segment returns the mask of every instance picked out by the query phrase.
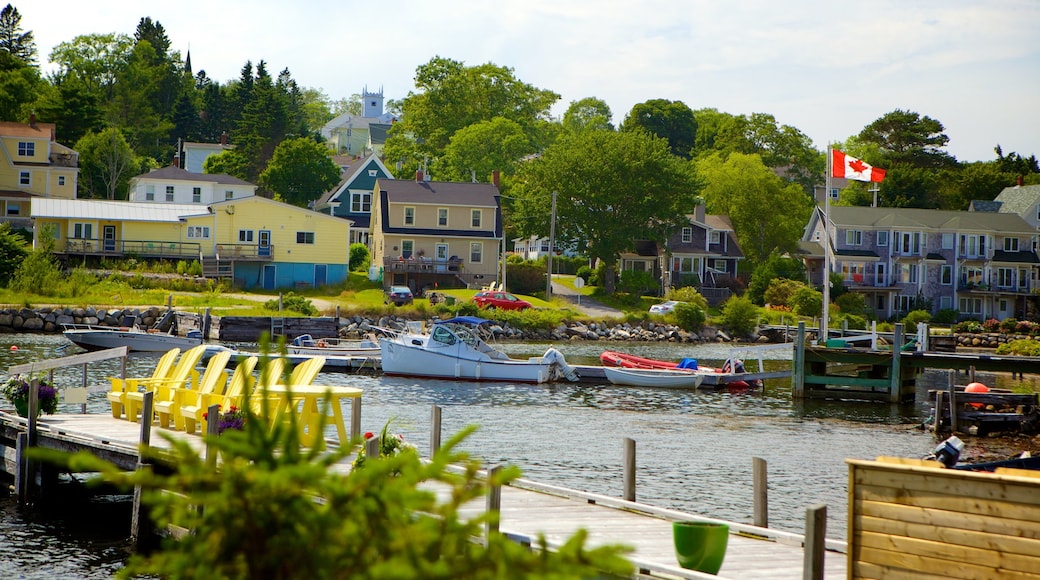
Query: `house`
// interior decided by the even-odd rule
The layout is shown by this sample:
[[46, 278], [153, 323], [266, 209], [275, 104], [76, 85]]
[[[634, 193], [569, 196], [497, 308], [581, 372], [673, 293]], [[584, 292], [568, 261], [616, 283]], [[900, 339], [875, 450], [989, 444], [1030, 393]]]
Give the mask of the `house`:
[[712, 303], [720, 303], [729, 297], [730, 291], [724, 283], [725, 279], [736, 278], [739, 262], [744, 256], [737, 240], [734, 228], [728, 216], [722, 215], [706, 214], [704, 204], [696, 206], [694, 214], [686, 216], [690, 222], [668, 238], [665, 247], [667, 257], [664, 282], [666, 287], [695, 286]]
[[230, 175], [194, 173], [175, 166], [167, 166], [131, 178], [129, 185], [129, 200], [133, 202], [161, 204], [168, 203], [204, 206], [221, 201], [238, 200], [255, 195], [257, 186]]
[[[512, 252], [526, 260], [537, 260], [549, 253], [550, 241], [549, 236], [539, 236], [533, 235], [527, 238], [513, 238]], [[563, 255], [569, 257], [574, 257], [578, 255], [574, 248], [574, 242], [564, 242], [560, 240], [555, 240], [554, 245], [556, 249], [556, 255]]]
[[1016, 186], [1004, 188], [1001, 193], [985, 208], [1002, 213], [1010, 213], [1018, 215], [1036, 230], [1040, 231], [1040, 185], [1022, 185], [1021, 178]]
[[366, 155], [372, 153], [380, 155], [389, 130], [397, 118], [394, 114], [383, 112], [384, 99], [382, 89], [378, 92], [368, 92], [366, 87], [362, 93], [362, 112], [359, 116], [348, 112], [338, 116], [324, 125], [320, 132], [335, 154]]
[[383, 268], [384, 285], [406, 285], [416, 292], [430, 286], [479, 286], [497, 280], [503, 241], [500, 196], [497, 184], [427, 181], [420, 170], [414, 180], [379, 180], [375, 185], [370, 229], [372, 264]]
[[178, 156], [178, 164], [181, 168], [193, 173], [203, 173], [205, 161], [211, 156], [222, 153], [224, 151], [233, 147], [227, 143], [227, 135], [222, 133], [220, 143], [183, 142], [180, 146], [181, 150]]
[[125, 201], [33, 199], [32, 213], [37, 225], [34, 243], [38, 243], [41, 235], [52, 235], [56, 240], [55, 251], [61, 259], [100, 257], [201, 261], [204, 276], [231, 280], [236, 287], [266, 289], [311, 287], [342, 282], [347, 278], [349, 253], [349, 221], [254, 195], [210, 204], [144, 203]]
[[1034, 249], [1037, 230], [1016, 214], [905, 208], [831, 206], [830, 211], [830, 228], [825, 232], [822, 209], [818, 207], [811, 216], [801, 243], [810, 281], [818, 286], [823, 283], [824, 244], [829, 243], [832, 254], [831, 269], [842, 275], [847, 289], [864, 295], [868, 307], [880, 318], [888, 318], [917, 309], [956, 309], [963, 318], [1003, 318], [1024, 316], [1034, 287], [1036, 270], [1040, 262]]
[[364, 158], [353, 158], [343, 169], [340, 183], [316, 201], [311, 209], [338, 217], [350, 219], [353, 223], [351, 243], [362, 243], [367, 246], [369, 242], [369, 231], [373, 194], [377, 180], [389, 180], [395, 178], [377, 156], [370, 155]]
[[33, 226], [29, 218], [31, 199], [35, 197], [75, 199], [77, 195], [78, 153], [56, 142], [56, 125], [49, 123], [37, 123], [33, 113], [28, 124], [12, 122], [0, 122], [0, 208], [2, 220], [12, 222], [13, 226], [28, 229]]

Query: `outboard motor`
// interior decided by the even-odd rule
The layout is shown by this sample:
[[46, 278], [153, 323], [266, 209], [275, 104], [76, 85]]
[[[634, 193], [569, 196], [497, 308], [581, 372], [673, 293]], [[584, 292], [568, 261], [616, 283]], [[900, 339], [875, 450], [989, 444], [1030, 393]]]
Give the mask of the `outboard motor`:
[[543, 362], [549, 363], [554, 372], [554, 377], [561, 376], [572, 382], [578, 381], [579, 377], [577, 371], [566, 362], [563, 354], [554, 348], [550, 347], [545, 353], [542, 358]]

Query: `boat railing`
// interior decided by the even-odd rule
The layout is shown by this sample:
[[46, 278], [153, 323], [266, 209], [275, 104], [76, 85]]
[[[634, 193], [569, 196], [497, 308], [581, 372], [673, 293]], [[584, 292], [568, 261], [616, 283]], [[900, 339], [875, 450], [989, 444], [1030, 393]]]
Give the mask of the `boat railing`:
[[61, 325], [63, 331], [68, 330], [88, 330], [111, 331], [129, 331], [135, 329], [135, 326], [112, 326], [97, 324], [67, 323], [64, 323]]

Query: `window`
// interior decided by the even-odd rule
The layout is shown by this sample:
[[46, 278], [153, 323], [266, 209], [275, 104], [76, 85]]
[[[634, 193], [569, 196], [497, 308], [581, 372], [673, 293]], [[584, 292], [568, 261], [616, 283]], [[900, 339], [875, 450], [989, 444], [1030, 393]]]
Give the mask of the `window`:
[[1019, 289], [1026, 289], [1028, 285], [1028, 281], [1027, 270], [1020, 268], [1018, 271], [1018, 285]]
[[146, 185], [146, 189], [145, 198], [146, 201], [155, 201], [155, 185]]
[[438, 227], [446, 227], [448, 224], [448, 208], [437, 208], [437, 223]]
[[1019, 252], [1019, 239], [1017, 238], [1006, 237], [1004, 240], [1004, 251], [1009, 252]]
[[66, 183], [66, 177], [64, 176], [58, 176], [57, 181], [58, 186], [64, 186]]
[[18, 142], [18, 157], [35, 157], [35, 142]]
[[479, 242], [475, 242], [470, 244], [470, 263], [482, 263], [482, 249], [483, 245]]
[[239, 230], [238, 239], [240, 243], [249, 243], [253, 242], [254, 238], [254, 232], [251, 230]]
[[225, 200], [232, 200], [234, 197], [234, 192], [231, 190], [226, 190], [225, 193]]
[[884, 311], [886, 307], [886, 296], [883, 294], [879, 294], [875, 297], [877, 298], [876, 303], [876, 310], [880, 311]]
[[404, 207], [404, 225], [415, 225], [415, 207]]
[[877, 246], [882, 247], [887, 247], [889, 244], [889, 231], [877, 231]]
[[174, 186], [166, 186], [165, 191], [166, 192], [165, 199], [168, 202], [174, 202]]
[[315, 236], [314, 232], [303, 232], [301, 231], [296, 233], [296, 244], [315, 244]]
[[722, 259], [712, 259], [710, 267], [715, 271], [724, 273], [727, 272], [727, 265], [726, 260]]
[[896, 241], [897, 245], [896, 252], [902, 255], [920, 255], [922, 245], [926, 245], [926, 236], [920, 232], [896, 232]]
[[899, 295], [895, 297], [895, 302], [894, 306], [897, 311], [902, 312], [908, 312], [913, 309], [916, 297], [908, 295]]
[[961, 298], [959, 301], [959, 309], [962, 314], [982, 314], [982, 302], [981, 298]]
[[918, 280], [918, 264], [899, 264], [899, 283], [916, 283]]
[[[350, 211], [353, 213], [371, 213], [372, 193], [370, 192], [366, 192], [364, 193], [352, 193]], [[414, 209], [410, 208], [406, 208], [406, 217], [408, 209], [412, 209], [414, 217]]]
[[953, 305], [953, 296], [940, 296], [940, 308], [945, 310], [952, 309]]
[[673, 256], [672, 263], [672, 272], [691, 273], [699, 273], [699, 258], [693, 257], [681, 257]]
[[482, 214], [481, 210], [477, 209], [473, 209], [471, 212], [471, 227], [476, 228], [480, 228], [482, 223]]
[[886, 278], [886, 264], [882, 262], [875, 263], [875, 286], [883, 287], [888, 285], [888, 281]]
[[952, 279], [953, 273], [951, 265], [942, 265], [941, 268], [940, 281], [942, 285], [952, 285]]
[[986, 235], [961, 235], [959, 253], [963, 257], [968, 257], [972, 258], [985, 257], [986, 253]]
[[406, 259], [410, 258], [414, 251], [414, 240], [403, 240], [401, 245], [402, 251], [401, 256]]
[[858, 246], [862, 245], [862, 231], [858, 230], [846, 230], [846, 245], [851, 246]]
[[983, 279], [983, 269], [976, 267], [962, 267], [960, 274], [960, 282], [965, 285], [971, 288], [982, 283]]
[[943, 233], [941, 242], [942, 244], [942, 249], [949, 250], [954, 249], [955, 235], [952, 233]]
[[840, 193], [840, 189], [836, 188], [832, 188], [830, 191], [830, 195], [831, 199], [835, 200], [839, 199]]
[[721, 233], [717, 231], [711, 231], [710, 234], [710, 244], [719, 244], [721, 241]]
[[843, 280], [848, 282], [849, 281], [859, 284], [863, 284], [866, 265], [862, 262], [842, 262], [842, 268]]
[[201, 203], [201, 187], [193, 187], [192, 194], [192, 203]]
[[187, 230], [187, 238], [192, 239], [208, 239], [210, 236], [210, 228], [207, 226], [189, 226]]
[[92, 239], [92, 224], [84, 223], [73, 224], [73, 238], [78, 239]]
[[1014, 286], [1014, 268], [997, 268], [997, 285], [1002, 288], [1010, 288]]
[[681, 231], [681, 239], [682, 243], [692, 243], [692, 227], [683, 227]]
[[20, 204], [15, 202], [7, 202], [7, 216], [16, 216], [20, 215]]
[[19, 185], [30, 186], [31, 184], [31, 173], [28, 171], [21, 171], [19, 174]]
[[540, 243], [540, 251], [541, 253], [545, 253], [549, 252], [549, 243], [548, 239], [543, 238]]
[[371, 170], [368, 170], [368, 175], [371, 177], [377, 177], [377, 170], [373, 169], [369, 169]]

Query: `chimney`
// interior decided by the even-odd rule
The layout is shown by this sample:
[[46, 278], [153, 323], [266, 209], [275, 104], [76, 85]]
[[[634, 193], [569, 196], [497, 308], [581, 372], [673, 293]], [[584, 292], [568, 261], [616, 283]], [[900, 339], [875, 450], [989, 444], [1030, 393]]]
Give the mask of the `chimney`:
[[424, 179], [424, 175], [422, 170], [417, 170], [415, 175], [415, 179], [417, 183], [421, 183]]
[[493, 185], [497, 188], [500, 187], [500, 171], [496, 169], [492, 171], [492, 181]]
[[172, 166], [177, 168], [181, 168], [179, 154], [175, 154], [173, 158]]
[[1017, 187], [1021, 188], [1024, 184], [1024, 178], [1022, 175], [1018, 175], [1017, 178]]
[[694, 217], [695, 221], [701, 223], [705, 223], [705, 204], [701, 203], [695, 207]]
[[225, 130], [221, 135], [220, 138], [220, 144], [222, 147], [227, 145], [227, 134]]
[[36, 117], [35, 112], [31, 112], [30, 115], [29, 122], [29, 126], [33, 128], [36, 128]]

